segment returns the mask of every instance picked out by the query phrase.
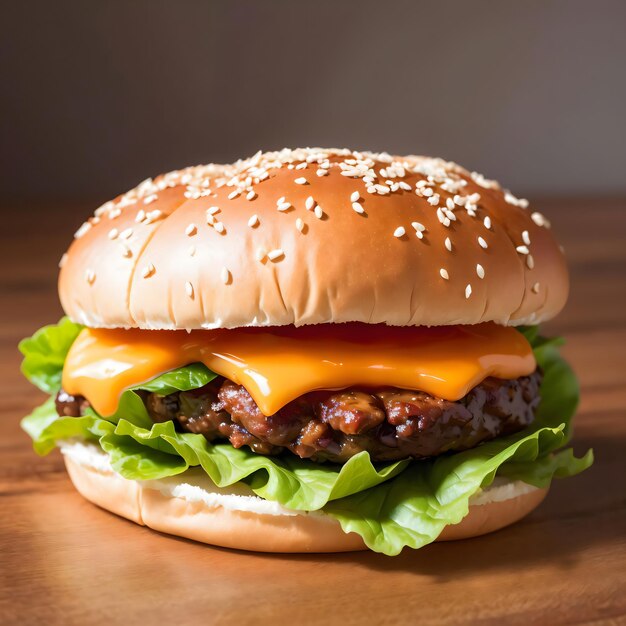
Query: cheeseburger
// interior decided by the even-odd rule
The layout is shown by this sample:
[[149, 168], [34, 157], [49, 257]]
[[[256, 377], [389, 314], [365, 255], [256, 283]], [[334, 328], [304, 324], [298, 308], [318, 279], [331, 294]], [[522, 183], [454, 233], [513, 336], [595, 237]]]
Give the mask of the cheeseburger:
[[546, 218], [492, 180], [441, 159], [314, 148], [262, 153], [230, 165], [197, 166], [159, 176], [101, 206], [78, 230], [60, 265], [59, 295], [67, 317], [20, 343], [24, 374], [51, 397], [21, 423], [41, 455], [59, 447], [75, 489], [98, 506], [159, 531], [225, 547], [272, 552], [327, 552], [369, 549], [391, 555], [438, 540], [466, 538], [497, 530], [524, 517], [543, 500], [553, 477], [571, 476], [591, 464], [591, 453], [577, 459], [566, 445], [577, 400], [577, 382], [558, 352], [559, 340], [542, 338], [537, 325], [559, 313], [569, 292], [566, 263]]

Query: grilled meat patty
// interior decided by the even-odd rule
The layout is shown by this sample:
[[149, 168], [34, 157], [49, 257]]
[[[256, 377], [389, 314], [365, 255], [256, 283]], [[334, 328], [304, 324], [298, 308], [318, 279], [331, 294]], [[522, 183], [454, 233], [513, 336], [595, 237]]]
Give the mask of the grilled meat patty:
[[[469, 449], [484, 441], [520, 430], [532, 422], [539, 399], [540, 370], [531, 375], [511, 380], [487, 378], [458, 401], [449, 401], [418, 391], [391, 388], [369, 389], [356, 387], [338, 391], [316, 391], [302, 395], [271, 416], [265, 416], [244, 387], [221, 377], [198, 389], [163, 395], [139, 391], [153, 422], [174, 421], [181, 430], [204, 435], [209, 440], [228, 440], [236, 448], [247, 446], [258, 454], [276, 455], [286, 451], [316, 461], [344, 462], [362, 450], [367, 450], [374, 461], [385, 461], [408, 458], [421, 459], [437, 456], [445, 452]], [[55, 400], [59, 415], [81, 415], [88, 404], [85, 398], [72, 396], [61, 390]]]

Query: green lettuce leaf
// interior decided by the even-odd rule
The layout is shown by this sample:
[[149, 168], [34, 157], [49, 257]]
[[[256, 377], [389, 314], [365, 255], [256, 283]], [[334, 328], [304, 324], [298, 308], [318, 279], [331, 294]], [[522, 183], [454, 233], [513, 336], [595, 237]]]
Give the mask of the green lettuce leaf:
[[113, 468], [124, 477], [137, 480], [156, 479], [180, 474], [190, 467], [200, 465], [217, 486], [225, 487], [241, 481], [250, 485], [258, 495], [266, 499], [277, 501], [289, 508], [301, 510], [319, 510], [330, 500], [342, 498], [392, 479], [406, 468], [410, 461], [404, 460], [375, 467], [366, 452], [359, 453], [342, 466], [317, 464], [294, 456], [281, 458], [258, 455], [225, 443], [211, 444], [202, 435], [177, 432], [172, 422], [153, 424], [149, 430], [121, 418], [116, 424], [93, 415], [78, 418], [57, 416], [53, 401], [49, 400], [22, 421], [22, 428], [35, 440], [35, 451], [46, 455], [58, 441], [77, 438], [97, 442], [109, 454]]
[[[371, 549], [391, 555], [399, 553], [405, 546], [418, 548], [434, 540], [445, 525], [457, 523], [467, 514], [470, 497], [491, 483], [497, 474], [541, 487], [547, 486], [553, 478], [576, 474], [592, 464], [591, 452], [578, 460], [569, 449], [556, 452], [570, 437], [570, 422], [578, 401], [578, 386], [572, 371], [558, 353], [559, 340], [541, 338], [535, 326], [522, 330], [533, 346], [539, 365], [543, 368], [542, 398], [534, 424], [522, 432], [486, 443], [468, 451], [446, 455], [430, 461], [373, 464], [367, 453], [362, 452], [342, 466], [330, 464], [320, 465], [287, 455], [283, 457], [266, 457], [226, 444], [212, 444], [200, 435], [176, 432], [173, 422], [153, 424], [139, 396], [131, 389], [122, 395], [119, 408], [114, 415], [103, 418], [92, 412], [82, 418], [57, 417], [53, 402], [48, 402], [22, 421], [22, 425], [33, 439], [36, 451], [45, 455], [60, 440], [79, 438], [95, 441], [109, 454], [114, 469], [125, 478], [143, 480], [177, 475], [194, 466], [200, 466], [219, 487], [226, 487], [240, 481], [247, 483], [259, 496], [297, 510], [322, 510], [339, 521], [345, 531], [359, 533]], [[201, 364], [193, 364], [158, 377], [141, 387], [161, 394], [196, 388], [209, 382], [215, 375]], [[29, 371], [34, 380], [39, 378], [34, 365]], [[49, 375], [53, 368], [46, 364]]]
[[206, 367], [203, 363], [194, 363], [189, 365], [167, 372], [135, 388], [138, 388], [163, 395], [167, 395], [176, 391], [186, 391], [204, 386], [214, 379], [217, 375]]
[[[227, 443], [211, 444], [201, 435], [177, 432], [172, 422], [156, 424], [149, 431], [138, 427], [126, 421], [120, 421], [113, 435], [106, 436], [101, 442], [102, 446], [111, 456], [115, 469], [125, 477], [139, 479], [164, 477], [172, 473], [165, 472], [152, 453], [145, 454], [147, 447], [179, 457], [185, 462], [180, 471], [192, 466], [200, 465], [216, 485], [225, 487], [240, 481], [247, 482], [260, 497], [279, 502], [289, 508], [312, 511], [322, 508], [328, 501], [346, 496], [389, 480], [406, 468], [409, 462], [405, 460], [386, 464], [376, 468], [366, 452], [360, 452], [343, 465], [319, 464], [290, 455], [279, 457], [269, 457], [252, 453], [246, 449], [237, 449]], [[134, 460], [116, 456], [116, 448], [133, 443], [141, 444], [143, 466], [139, 467]]]
[[62, 371], [66, 356], [72, 344], [83, 327], [63, 317], [57, 325], [51, 325], [40, 328], [33, 336], [20, 341], [18, 347], [24, 358], [21, 366], [21, 370], [28, 380], [45, 392], [51, 394], [55, 393], [60, 389]]
[[100, 441], [101, 437], [114, 430], [114, 425], [107, 421], [92, 415], [81, 417], [60, 417], [56, 411], [54, 400], [50, 398], [21, 421], [21, 427], [33, 440], [33, 446], [36, 452], [41, 455], [47, 454], [54, 449], [59, 441], [74, 439], [88, 440], [96, 443]]
[[568, 448], [551, 453], [532, 461], [523, 462], [509, 461], [498, 470], [498, 475], [514, 480], [519, 480], [539, 488], [548, 487], [553, 477], [562, 478], [577, 474], [588, 468], [593, 462], [593, 451], [589, 449], [583, 457], [579, 458], [575, 457], [573, 448]]
[[344, 531], [359, 533], [370, 549], [389, 555], [398, 555], [404, 547], [419, 548], [435, 540], [445, 526], [458, 523], [468, 514], [470, 498], [481, 489], [490, 485], [496, 474], [523, 481], [539, 487], [549, 486], [551, 478], [571, 476], [589, 467], [593, 460], [591, 451], [581, 459], [574, 458], [571, 448], [555, 455], [550, 452], [565, 442], [564, 429], [543, 428], [522, 436], [489, 442], [471, 450], [440, 458], [423, 464], [413, 463], [399, 476], [389, 483], [328, 504], [324, 511], [339, 521]]

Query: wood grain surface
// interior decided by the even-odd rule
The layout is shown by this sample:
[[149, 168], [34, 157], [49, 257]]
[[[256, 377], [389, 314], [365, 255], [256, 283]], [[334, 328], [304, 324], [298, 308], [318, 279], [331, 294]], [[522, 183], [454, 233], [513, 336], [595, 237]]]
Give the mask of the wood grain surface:
[[392, 558], [370, 553], [315, 556], [260, 555], [213, 548], [162, 535], [109, 514], [84, 501], [72, 488], [57, 452], [41, 459], [32, 452], [29, 438], [19, 430], [18, 420], [44, 397], [20, 377], [16, 341], [61, 315], [56, 293], [57, 262], [75, 228], [90, 210], [89, 202], [79, 206], [7, 207], [3, 214], [0, 247], [1, 326], [0, 331], [1, 438], [0, 443], [0, 624], [263, 624], [267, 623], [322, 624], [499, 624], [626, 623], [626, 201], [594, 198], [536, 202], [549, 217], [568, 253], [573, 278], [571, 299], [564, 313], [545, 328], [567, 336], [565, 352], [581, 379], [582, 400], [576, 423], [575, 448], [580, 453], [593, 446], [597, 463], [580, 477], [555, 482], [547, 501], [525, 521], [492, 535], [467, 541], [433, 545]]

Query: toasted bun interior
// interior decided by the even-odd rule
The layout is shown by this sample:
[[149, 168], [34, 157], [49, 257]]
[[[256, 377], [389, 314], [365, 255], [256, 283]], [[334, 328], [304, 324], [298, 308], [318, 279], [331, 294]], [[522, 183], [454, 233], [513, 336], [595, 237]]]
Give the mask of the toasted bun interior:
[[[156, 481], [137, 481], [125, 479], [111, 469], [107, 455], [92, 444], [66, 443], [61, 446], [67, 470], [75, 487], [86, 499], [103, 508], [134, 522], [162, 532], [217, 546], [261, 552], [310, 553], [356, 551], [367, 549], [360, 536], [354, 533], [344, 533], [337, 521], [324, 514], [290, 510], [258, 497], [244, 485], [236, 485], [228, 489], [221, 489], [212, 484], [202, 471], [192, 470], [174, 478]], [[537, 507], [547, 494], [547, 489], [537, 489], [519, 481], [512, 482], [496, 479], [492, 485], [472, 498], [469, 513], [459, 524], [446, 527], [436, 541], [464, 539], [496, 531], [521, 519]]]
[[302, 149], [260, 154], [236, 164], [199, 166], [162, 175], [103, 205], [76, 233], [76, 238], [63, 259], [58, 288], [62, 304], [70, 318], [91, 327], [135, 327], [151, 329], [185, 329], [353, 322], [382, 323], [398, 326], [472, 324], [488, 321], [513, 325], [536, 323], [554, 316], [563, 308], [568, 292], [568, 275], [563, 255], [544, 217], [490, 179], [440, 159], [412, 156], [401, 157], [344, 150]]

